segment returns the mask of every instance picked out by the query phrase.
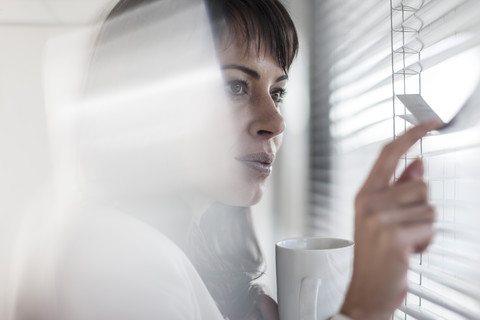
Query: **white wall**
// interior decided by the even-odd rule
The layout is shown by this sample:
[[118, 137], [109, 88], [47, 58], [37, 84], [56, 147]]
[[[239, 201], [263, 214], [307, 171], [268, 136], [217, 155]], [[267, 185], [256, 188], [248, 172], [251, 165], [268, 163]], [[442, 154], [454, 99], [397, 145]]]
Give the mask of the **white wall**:
[[105, 1], [81, 2], [46, 0], [2, 0], [0, 14], [0, 221], [0, 284], [0, 319], [9, 319], [10, 310], [6, 308], [15, 291], [18, 269], [15, 265], [21, 254], [18, 239], [20, 227], [24, 221], [27, 208], [35, 203], [47, 187], [51, 178], [51, 162], [45, 110], [44, 75], [45, 50], [49, 39], [62, 33], [74, 30], [98, 15], [100, 7], [105, 6]]
[[[12, 261], [14, 250], [14, 237], [21, 220], [23, 211], [48, 178], [50, 169], [46, 128], [41, 77], [42, 69], [42, 57], [45, 41], [52, 30], [48, 28], [43, 28], [24, 26], [0, 26], [0, 92], [0, 209], [2, 222], [0, 226], [0, 260], [1, 276], [6, 277], [0, 281], [5, 284], [14, 281], [12, 274], [4, 269], [14, 267], [8, 263]], [[0, 306], [0, 318], [8, 319], [1, 311], [5, 309]], [[8, 293], [0, 289], [0, 295]], [[0, 296], [1, 303], [7, 301]], [[2, 285], [3, 289], [12, 287]]]

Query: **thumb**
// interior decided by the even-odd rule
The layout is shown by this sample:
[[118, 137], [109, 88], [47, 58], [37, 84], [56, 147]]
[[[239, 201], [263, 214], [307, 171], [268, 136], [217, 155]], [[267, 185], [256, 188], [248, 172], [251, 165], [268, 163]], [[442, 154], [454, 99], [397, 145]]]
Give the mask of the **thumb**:
[[423, 178], [424, 170], [423, 161], [419, 158], [415, 160], [406, 168], [397, 181], [397, 183], [400, 183], [406, 181], [422, 180]]

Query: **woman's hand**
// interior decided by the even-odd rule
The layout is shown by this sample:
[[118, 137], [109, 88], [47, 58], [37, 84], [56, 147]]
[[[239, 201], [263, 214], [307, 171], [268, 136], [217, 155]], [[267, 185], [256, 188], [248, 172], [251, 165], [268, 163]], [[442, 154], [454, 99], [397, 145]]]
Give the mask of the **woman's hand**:
[[429, 123], [412, 128], [399, 138], [385, 146], [365, 183], [357, 195], [355, 202], [356, 217], [355, 222], [355, 252], [353, 276], [341, 312], [357, 320], [368, 319], [388, 319], [403, 300], [407, 292], [407, 274], [410, 254], [424, 252], [434, 235], [433, 224], [435, 217], [434, 208], [428, 204], [428, 187], [423, 181], [423, 162], [418, 159], [411, 163], [396, 182], [390, 182], [400, 158], [411, 146], [429, 131], [437, 127], [438, 123]]
[[278, 305], [277, 304], [270, 296], [266, 295], [260, 295], [257, 299], [257, 303], [263, 320], [278, 320], [279, 318], [278, 309]]

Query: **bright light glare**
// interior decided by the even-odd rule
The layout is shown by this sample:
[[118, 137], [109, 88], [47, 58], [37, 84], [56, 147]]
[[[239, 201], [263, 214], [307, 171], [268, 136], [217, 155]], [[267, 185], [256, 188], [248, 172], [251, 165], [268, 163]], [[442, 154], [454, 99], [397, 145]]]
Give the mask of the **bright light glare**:
[[446, 123], [450, 121], [464, 104], [478, 85], [480, 80], [480, 47], [476, 47], [444, 61], [436, 66], [422, 72], [422, 95], [425, 100], [440, 117]]

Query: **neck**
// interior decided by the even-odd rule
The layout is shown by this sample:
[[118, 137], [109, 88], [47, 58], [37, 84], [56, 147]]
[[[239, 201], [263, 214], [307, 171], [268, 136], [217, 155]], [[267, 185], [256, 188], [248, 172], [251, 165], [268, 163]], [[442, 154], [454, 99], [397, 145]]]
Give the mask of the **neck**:
[[162, 196], [136, 198], [128, 197], [109, 197], [105, 200], [115, 209], [135, 217], [161, 232], [172, 240], [182, 248], [192, 227], [199, 224], [201, 218], [211, 205], [213, 201], [199, 195], [190, 195], [185, 193], [181, 195], [168, 195]]
[[188, 197], [188, 196], [183, 197], [184, 201], [188, 206], [191, 210], [192, 214], [191, 224], [196, 225], [198, 225], [203, 215], [209, 208], [209, 207], [215, 202], [204, 197], [197, 195], [196, 195]]

